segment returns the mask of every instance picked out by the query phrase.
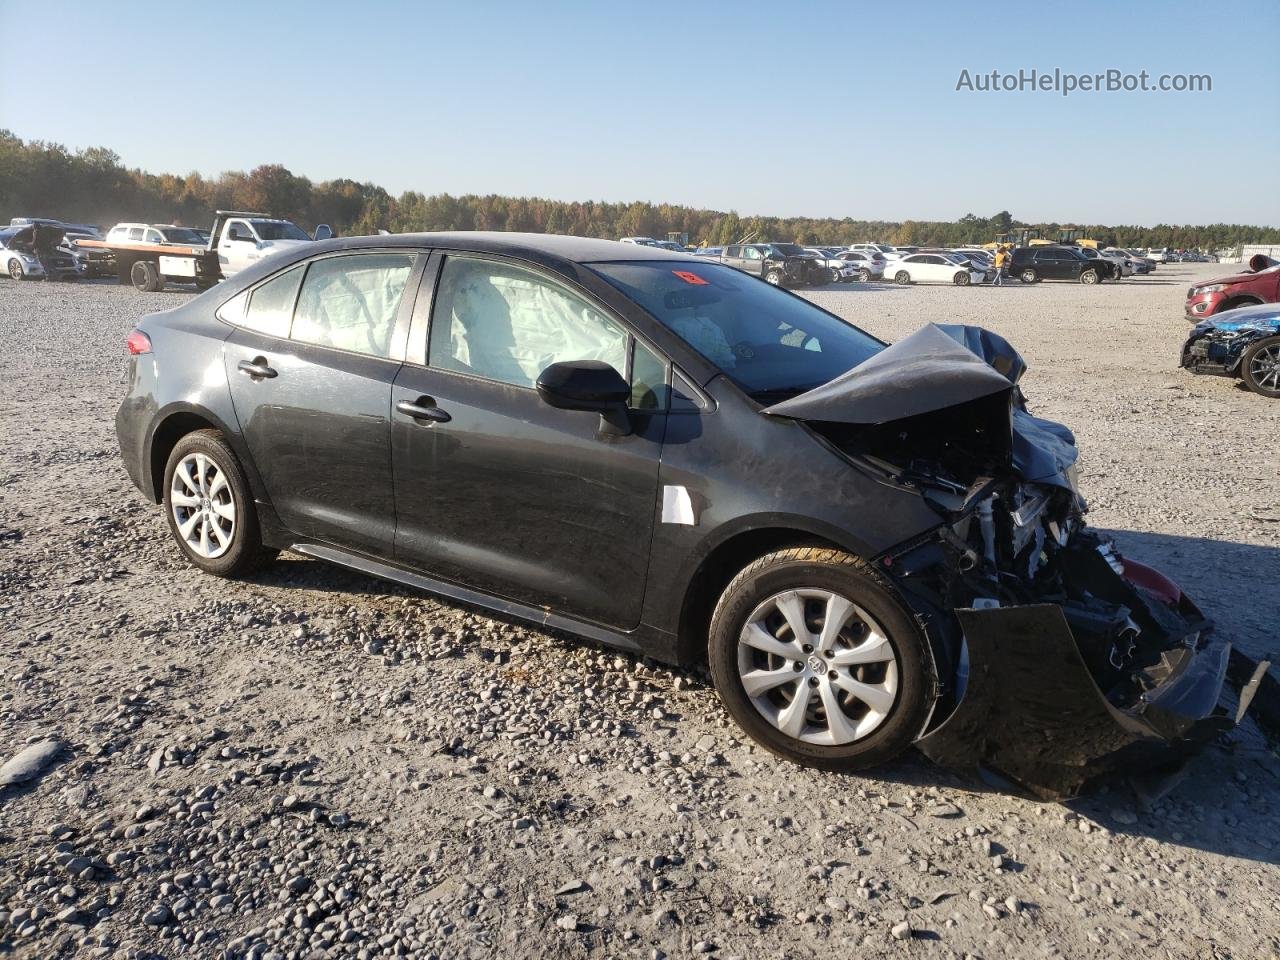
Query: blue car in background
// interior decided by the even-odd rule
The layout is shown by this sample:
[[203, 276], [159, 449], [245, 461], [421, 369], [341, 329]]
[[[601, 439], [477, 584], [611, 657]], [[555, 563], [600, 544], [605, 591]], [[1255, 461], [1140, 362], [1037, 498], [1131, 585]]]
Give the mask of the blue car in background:
[[1194, 373], [1230, 376], [1242, 379], [1250, 390], [1273, 399], [1280, 399], [1280, 304], [1261, 304], [1232, 309], [1202, 320], [1194, 326], [1181, 351], [1181, 365]]

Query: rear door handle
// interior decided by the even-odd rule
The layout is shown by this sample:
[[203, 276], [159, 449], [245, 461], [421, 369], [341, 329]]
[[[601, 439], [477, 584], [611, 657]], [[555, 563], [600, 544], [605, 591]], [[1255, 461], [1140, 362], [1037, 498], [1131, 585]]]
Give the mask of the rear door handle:
[[429, 397], [419, 397], [416, 401], [402, 400], [396, 403], [396, 410], [400, 413], [419, 421], [442, 422], [448, 422], [452, 419], [450, 414], [436, 406], [434, 400]]
[[258, 356], [252, 360], [243, 360], [238, 363], [238, 370], [255, 379], [274, 378], [278, 375], [277, 371], [269, 366], [265, 357]]

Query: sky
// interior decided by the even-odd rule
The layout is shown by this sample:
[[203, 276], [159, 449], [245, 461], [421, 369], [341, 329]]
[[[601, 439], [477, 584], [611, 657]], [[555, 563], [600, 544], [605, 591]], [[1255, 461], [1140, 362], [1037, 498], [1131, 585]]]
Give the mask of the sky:
[[[1007, 210], [1023, 221], [1128, 224], [1240, 222], [1280, 227], [1280, 1], [1214, 3], [1077, 0], [1067, 3], [795, 3], [708, 0], [351, 2], [214, 0], [206, 3], [0, 0], [0, 126], [24, 138], [112, 148], [126, 165], [156, 172], [207, 174], [277, 162], [316, 181], [342, 177], [379, 184], [393, 192], [504, 194], [574, 200], [670, 202], [758, 215], [946, 220]], [[986, 92], [956, 89], [962, 77], [1021, 71], [1080, 73], [1209, 74], [1208, 92]]]

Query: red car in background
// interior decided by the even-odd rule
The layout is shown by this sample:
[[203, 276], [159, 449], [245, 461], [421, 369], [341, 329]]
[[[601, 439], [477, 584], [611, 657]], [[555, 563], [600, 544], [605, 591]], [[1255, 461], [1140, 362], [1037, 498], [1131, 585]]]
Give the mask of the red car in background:
[[1207, 283], [1192, 286], [1188, 291], [1185, 309], [1187, 319], [1196, 321], [1221, 312], [1243, 306], [1280, 302], [1280, 262], [1258, 253], [1249, 260], [1247, 270], [1238, 274], [1212, 280]]

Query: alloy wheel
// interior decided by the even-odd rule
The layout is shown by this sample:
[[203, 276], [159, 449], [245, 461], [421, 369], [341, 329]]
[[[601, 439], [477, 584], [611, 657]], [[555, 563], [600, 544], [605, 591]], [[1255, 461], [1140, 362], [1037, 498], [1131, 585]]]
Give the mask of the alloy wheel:
[[213, 458], [202, 452], [193, 452], [181, 460], [174, 470], [170, 490], [170, 503], [179, 536], [194, 553], [206, 559], [218, 559], [230, 549], [236, 533], [236, 508], [230, 485], [224, 472]]
[[775, 594], [755, 608], [740, 633], [738, 645], [738, 675], [749, 700], [764, 719], [787, 736], [809, 744], [837, 746], [863, 739], [881, 726], [894, 710], [899, 686], [898, 656], [880, 624], [866, 611], [839, 594], [823, 589], [797, 589]]
[[1251, 359], [1249, 369], [1252, 381], [1267, 390], [1280, 390], [1280, 342], [1257, 350]]

